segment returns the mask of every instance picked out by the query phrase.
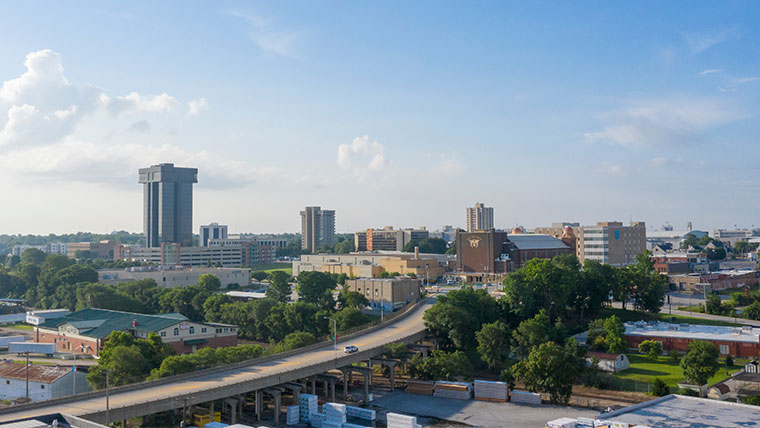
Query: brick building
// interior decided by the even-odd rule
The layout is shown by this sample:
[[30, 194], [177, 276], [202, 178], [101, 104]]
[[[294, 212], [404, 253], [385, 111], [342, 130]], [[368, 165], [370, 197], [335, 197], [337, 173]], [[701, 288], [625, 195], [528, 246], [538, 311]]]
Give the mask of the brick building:
[[221, 324], [192, 322], [182, 315], [174, 313], [150, 315], [92, 308], [88, 308], [60, 318], [49, 320], [35, 328], [35, 342], [48, 343], [55, 343], [58, 351], [79, 352], [97, 356], [108, 337], [114, 330], [127, 332], [138, 338], [146, 339], [150, 333], [156, 333], [179, 354], [189, 353], [205, 347], [237, 346], [237, 326]]
[[645, 340], [654, 340], [662, 343], [664, 351], [676, 350], [682, 352], [686, 352], [689, 343], [694, 340], [707, 341], [714, 343], [722, 355], [731, 355], [737, 357], [756, 357], [760, 351], [760, 328], [746, 327], [732, 327], [662, 323], [664, 322], [650, 323], [639, 321], [625, 323], [625, 336], [629, 348], [637, 348], [640, 343]]

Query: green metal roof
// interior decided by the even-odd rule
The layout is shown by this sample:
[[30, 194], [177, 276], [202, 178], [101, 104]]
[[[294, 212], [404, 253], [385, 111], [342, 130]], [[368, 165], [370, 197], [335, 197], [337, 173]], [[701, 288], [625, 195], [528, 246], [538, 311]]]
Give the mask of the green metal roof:
[[[114, 331], [124, 331], [129, 330], [151, 332], [155, 332], [187, 320], [183, 315], [175, 313], [150, 315], [93, 308], [87, 308], [70, 314], [64, 317], [49, 320], [38, 327], [57, 330], [60, 325], [68, 323], [79, 330], [81, 335], [96, 338], [104, 338]], [[135, 328], [132, 323], [136, 322]]]

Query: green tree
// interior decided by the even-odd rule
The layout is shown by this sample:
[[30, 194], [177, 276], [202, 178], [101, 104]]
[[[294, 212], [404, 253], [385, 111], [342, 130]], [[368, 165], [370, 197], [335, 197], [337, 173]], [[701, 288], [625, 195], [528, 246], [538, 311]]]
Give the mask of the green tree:
[[203, 303], [203, 318], [211, 322], [219, 322], [223, 319], [226, 306], [233, 302], [232, 298], [225, 294], [220, 293], [209, 296]]
[[719, 315], [722, 313], [721, 308], [721, 300], [718, 296], [714, 294], [710, 294], [707, 298], [705, 305], [706, 313]]
[[543, 343], [532, 349], [529, 355], [514, 366], [516, 376], [522, 379], [529, 390], [535, 392], [545, 392], [550, 394], [552, 403], [567, 403], [572, 392], [572, 386], [581, 372], [584, 364], [583, 359], [579, 356], [578, 345], [571, 339], [564, 347], [552, 342]]
[[662, 354], [663, 348], [661, 343], [657, 341], [653, 340], [644, 340], [639, 344], [638, 349], [640, 353], [647, 355], [649, 359], [655, 360]]
[[282, 352], [306, 346], [317, 343], [317, 340], [314, 335], [308, 332], [299, 331], [288, 334], [279, 345], [277, 349], [278, 352]]
[[335, 313], [333, 318], [337, 320], [339, 330], [345, 330], [365, 324], [369, 322], [369, 318], [358, 309], [350, 307], [347, 307]]
[[353, 291], [349, 291], [344, 294], [343, 298], [345, 303], [345, 307], [360, 309], [366, 308], [369, 304], [369, 300], [361, 293]]
[[346, 239], [336, 243], [334, 249], [334, 253], [339, 254], [346, 254], [355, 251], [354, 241], [350, 239]]
[[332, 296], [332, 291], [337, 287], [337, 283], [328, 274], [320, 272], [300, 272], [298, 276], [297, 287], [297, 292], [299, 296], [303, 301], [317, 304], [328, 309], [333, 309], [335, 303]]
[[469, 378], [472, 373], [472, 365], [466, 354], [462, 351], [448, 352], [441, 350], [434, 350], [429, 357], [423, 359], [418, 355], [414, 356], [410, 364], [410, 370], [413, 377], [425, 379], [454, 381], [460, 378]]
[[142, 303], [130, 297], [120, 293], [114, 287], [98, 283], [84, 284], [76, 289], [76, 310], [88, 308], [95, 308], [117, 310], [131, 312], [145, 313], [145, 309]]
[[755, 300], [754, 302], [745, 308], [742, 312], [744, 316], [748, 319], [756, 320], [760, 320], [760, 301]]
[[264, 280], [268, 278], [269, 276], [268, 272], [262, 271], [253, 271], [255, 272], [251, 272], [251, 278], [259, 282]]
[[446, 347], [453, 347], [461, 350], [474, 349], [477, 343], [475, 333], [481, 329], [483, 324], [489, 323], [497, 320], [500, 314], [499, 303], [483, 289], [475, 290], [470, 286], [464, 289], [451, 291], [446, 295], [439, 296], [435, 304], [425, 312], [423, 317], [426, 326], [431, 334], [440, 340], [441, 346]]
[[482, 325], [481, 330], [476, 333], [476, 337], [478, 344], [477, 349], [481, 359], [491, 367], [501, 370], [506, 367], [510, 354], [511, 337], [509, 326], [501, 321], [497, 321]]
[[649, 251], [645, 252], [636, 256], [637, 263], [628, 267], [634, 282], [633, 293], [634, 305], [637, 310], [658, 314], [664, 302], [665, 289], [668, 285], [667, 277], [661, 274], [654, 269], [654, 262]]
[[271, 273], [269, 277], [269, 285], [265, 292], [267, 296], [280, 303], [286, 303], [289, 301], [291, 293], [291, 288], [289, 282], [289, 275], [283, 271], [278, 270]]
[[604, 325], [604, 319], [595, 319], [590, 322], [588, 327], [587, 336], [587, 343], [590, 344], [591, 349], [595, 351], [607, 351], [607, 345], [606, 338], [607, 332]]
[[578, 262], [571, 256], [558, 256], [552, 259], [545, 259], [535, 258], [530, 260], [521, 268], [507, 277], [504, 282], [505, 297], [513, 311], [519, 318], [526, 319], [535, 316], [541, 309], [545, 310], [550, 320], [567, 313], [566, 309], [571, 301], [570, 293], [578, 288], [578, 283], [581, 279]]
[[545, 310], [542, 310], [532, 318], [522, 321], [517, 328], [512, 333], [512, 351], [518, 356], [522, 358], [526, 357], [534, 347], [549, 341], [559, 341], [563, 339], [564, 335], [564, 329], [560, 323], [552, 324]]
[[685, 378], [691, 383], [697, 385], [703, 385], [707, 383], [708, 379], [716, 373], [720, 366], [718, 359], [719, 357], [719, 352], [716, 346], [712, 342], [702, 341], [691, 341], [688, 346], [686, 355], [681, 360], [680, 365], [683, 371]]
[[23, 250], [20, 257], [20, 261], [24, 263], [28, 263], [40, 266], [45, 260], [47, 254], [40, 250], [35, 248], [28, 248]]
[[613, 315], [604, 320], [604, 326], [606, 333], [606, 342], [608, 346], [608, 351], [612, 353], [620, 353], [625, 351], [626, 347], [626, 343], [624, 334], [625, 332], [625, 327], [623, 321]]
[[452, 243], [446, 251], [445, 254], [455, 255], [457, 254], [456, 249], [456, 244], [454, 243]]
[[212, 292], [218, 291], [221, 287], [221, 282], [219, 278], [215, 275], [210, 273], [200, 275], [198, 282], [198, 286], [203, 289], [207, 291]]
[[420, 253], [437, 254], [442, 254], [446, 253], [448, 244], [445, 240], [438, 238], [432, 237], [434, 238], [426, 238], [419, 241], [412, 240], [406, 244], [403, 248], [403, 252], [414, 252], [414, 247], [419, 247]]
[[670, 394], [670, 389], [666, 382], [659, 378], [655, 378], [652, 385], [652, 395], [659, 397], [665, 396]]

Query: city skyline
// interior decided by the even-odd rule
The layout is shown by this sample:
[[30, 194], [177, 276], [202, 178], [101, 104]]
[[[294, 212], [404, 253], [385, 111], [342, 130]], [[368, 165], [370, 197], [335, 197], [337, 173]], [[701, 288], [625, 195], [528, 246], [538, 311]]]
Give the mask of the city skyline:
[[298, 212], [305, 206], [327, 206], [339, 213], [335, 232], [349, 233], [369, 227], [426, 225], [431, 231], [447, 224], [463, 227], [462, 210], [479, 200], [494, 208], [496, 228], [545, 226], [558, 221], [646, 221], [648, 231], [668, 222], [681, 231], [689, 220], [701, 230], [757, 226], [759, 175], [755, 162], [760, 153], [756, 140], [760, 65], [754, 47], [760, 39], [754, 27], [760, 8], [751, 2], [734, 2], [718, 8], [650, 3], [619, 5], [590, 3], [542, 5], [490, 2], [468, 5], [426, 3], [365, 5], [345, 3], [329, 12], [309, 3], [296, 10], [283, 4], [226, 2], [179, 9], [177, 3], [96, 5], [73, 9], [50, 1], [43, 17], [32, 4], [8, 3], [0, 23], [10, 36], [0, 53], [0, 173], [8, 201], [19, 201], [0, 213], [0, 234], [142, 231], [141, 190], [133, 181], [136, 168], [165, 162], [198, 169], [192, 230], [212, 221], [230, 225], [230, 232], [295, 232], [300, 230]]

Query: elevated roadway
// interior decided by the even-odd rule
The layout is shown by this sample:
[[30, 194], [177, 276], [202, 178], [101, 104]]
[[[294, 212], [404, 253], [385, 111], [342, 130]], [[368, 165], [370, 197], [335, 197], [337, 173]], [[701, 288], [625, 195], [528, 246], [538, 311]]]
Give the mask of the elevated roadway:
[[[375, 357], [383, 353], [386, 344], [402, 341], [410, 344], [425, 337], [425, 330], [422, 315], [434, 303], [429, 299], [420, 303], [392, 321], [340, 340], [336, 353], [331, 345], [319, 344], [293, 351], [284, 355], [268, 357], [252, 361], [174, 376], [156, 381], [143, 383], [112, 389], [108, 397], [109, 405], [106, 412], [106, 391], [98, 391], [65, 398], [11, 407], [0, 410], [0, 423], [55, 413], [63, 413], [86, 418], [94, 422], [104, 423], [142, 416], [235, 396], [316, 375]], [[357, 345], [359, 352], [351, 354], [343, 354], [342, 347], [348, 344]]]

